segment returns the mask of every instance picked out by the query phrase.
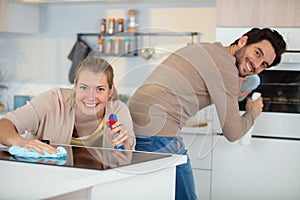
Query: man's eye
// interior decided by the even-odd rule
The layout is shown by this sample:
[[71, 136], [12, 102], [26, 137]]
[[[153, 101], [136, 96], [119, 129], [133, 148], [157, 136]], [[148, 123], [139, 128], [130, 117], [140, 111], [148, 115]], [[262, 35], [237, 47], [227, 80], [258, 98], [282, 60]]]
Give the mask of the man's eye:
[[260, 52], [259, 51], [255, 51], [255, 55], [258, 57], [260, 57]]

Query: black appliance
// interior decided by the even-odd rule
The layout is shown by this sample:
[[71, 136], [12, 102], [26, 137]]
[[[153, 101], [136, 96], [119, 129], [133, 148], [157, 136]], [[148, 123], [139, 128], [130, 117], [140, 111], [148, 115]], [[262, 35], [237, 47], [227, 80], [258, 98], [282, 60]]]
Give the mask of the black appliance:
[[[10, 161], [21, 162], [50, 165], [67, 167], [78, 168], [90, 169], [97, 170], [104, 170], [118, 168], [124, 166], [135, 164], [168, 157], [172, 155], [168, 154], [163, 154], [147, 152], [130, 151], [101, 148], [79, 146], [66, 145], [62, 146], [67, 150], [67, 157], [57, 158], [28, 158], [11, 156], [8, 152], [6, 147], [1, 149], [0, 150], [0, 160], [5, 160]], [[58, 145], [52, 145], [56, 147]]]
[[[272, 112], [295, 113], [300, 113], [300, 71], [290, 70], [266, 70], [259, 74], [261, 79], [261, 83], [259, 87], [252, 92], [258, 92], [262, 93], [263, 101], [264, 105], [263, 112]], [[239, 101], [240, 110], [245, 110], [246, 99], [240, 102]]]

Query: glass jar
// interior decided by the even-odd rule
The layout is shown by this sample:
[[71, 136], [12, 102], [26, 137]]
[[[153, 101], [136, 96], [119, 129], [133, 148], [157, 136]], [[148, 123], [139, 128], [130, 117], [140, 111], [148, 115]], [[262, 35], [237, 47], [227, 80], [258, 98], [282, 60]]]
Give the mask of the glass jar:
[[120, 54], [121, 48], [121, 39], [119, 38], [115, 38], [114, 41], [114, 53], [116, 54]]
[[111, 54], [112, 52], [112, 42], [113, 42], [112, 38], [106, 38], [105, 45], [105, 53], [107, 54]]
[[123, 32], [124, 32], [124, 19], [122, 18], [118, 18], [117, 23], [118, 21], [117, 26], [117, 31], [118, 33]]
[[100, 33], [102, 34], [106, 33], [107, 29], [106, 31], [106, 18], [105, 20], [104, 18], [100, 20]]
[[98, 41], [98, 50], [100, 53], [104, 53], [104, 39], [103, 38], [99, 38]]
[[138, 25], [136, 17], [137, 13], [137, 11], [133, 9], [132, 9], [128, 11], [129, 17], [128, 16], [127, 28], [129, 32], [137, 32], [137, 29]]
[[131, 49], [131, 39], [129, 38], [125, 38], [124, 41], [124, 49], [125, 53], [130, 53]]
[[108, 33], [110, 34], [114, 34], [115, 32], [115, 18], [109, 18], [108, 21]]

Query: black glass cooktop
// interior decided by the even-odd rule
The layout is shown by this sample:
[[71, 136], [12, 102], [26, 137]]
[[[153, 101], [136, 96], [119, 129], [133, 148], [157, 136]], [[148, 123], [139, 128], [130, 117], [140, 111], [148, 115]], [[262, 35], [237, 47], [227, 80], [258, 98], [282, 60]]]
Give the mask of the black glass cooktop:
[[79, 168], [91, 169], [98, 170], [104, 170], [116, 168], [133, 164], [135, 164], [171, 156], [172, 155], [166, 154], [161, 154], [145, 152], [131, 151], [118, 150], [112, 149], [96, 148], [92, 147], [70, 146], [63, 146], [67, 152], [67, 156], [60, 158], [31, 158], [17, 157], [10, 155], [4, 148], [0, 152], [0, 160], [5, 160], [10, 161], [31, 163], [40, 164], [60, 166]]

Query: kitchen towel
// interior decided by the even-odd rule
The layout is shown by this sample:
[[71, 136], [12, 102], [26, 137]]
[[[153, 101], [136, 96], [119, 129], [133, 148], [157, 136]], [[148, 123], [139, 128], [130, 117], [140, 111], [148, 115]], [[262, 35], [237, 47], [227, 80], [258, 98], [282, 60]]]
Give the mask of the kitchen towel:
[[77, 40], [68, 56], [68, 57], [72, 62], [72, 64], [69, 73], [69, 79], [70, 83], [74, 83], [75, 72], [78, 65], [81, 61], [85, 59], [92, 50], [92, 48], [82, 39], [78, 36]]
[[44, 155], [39, 154], [36, 150], [32, 149], [30, 151], [24, 148], [25, 147], [15, 146], [11, 146], [8, 150], [8, 152], [12, 155], [17, 157], [30, 158], [61, 158], [66, 157], [67, 153], [65, 149], [62, 147], [61, 146], [57, 147], [58, 152], [55, 154], [51, 154], [45, 151], [44, 150]]
[[14, 161], [28, 162], [33, 163], [47, 164], [58, 165], [65, 165], [67, 158], [65, 157], [54, 158], [38, 157], [32, 158], [34, 157], [23, 157], [15, 156], [11, 156], [9, 159], [9, 160]]

